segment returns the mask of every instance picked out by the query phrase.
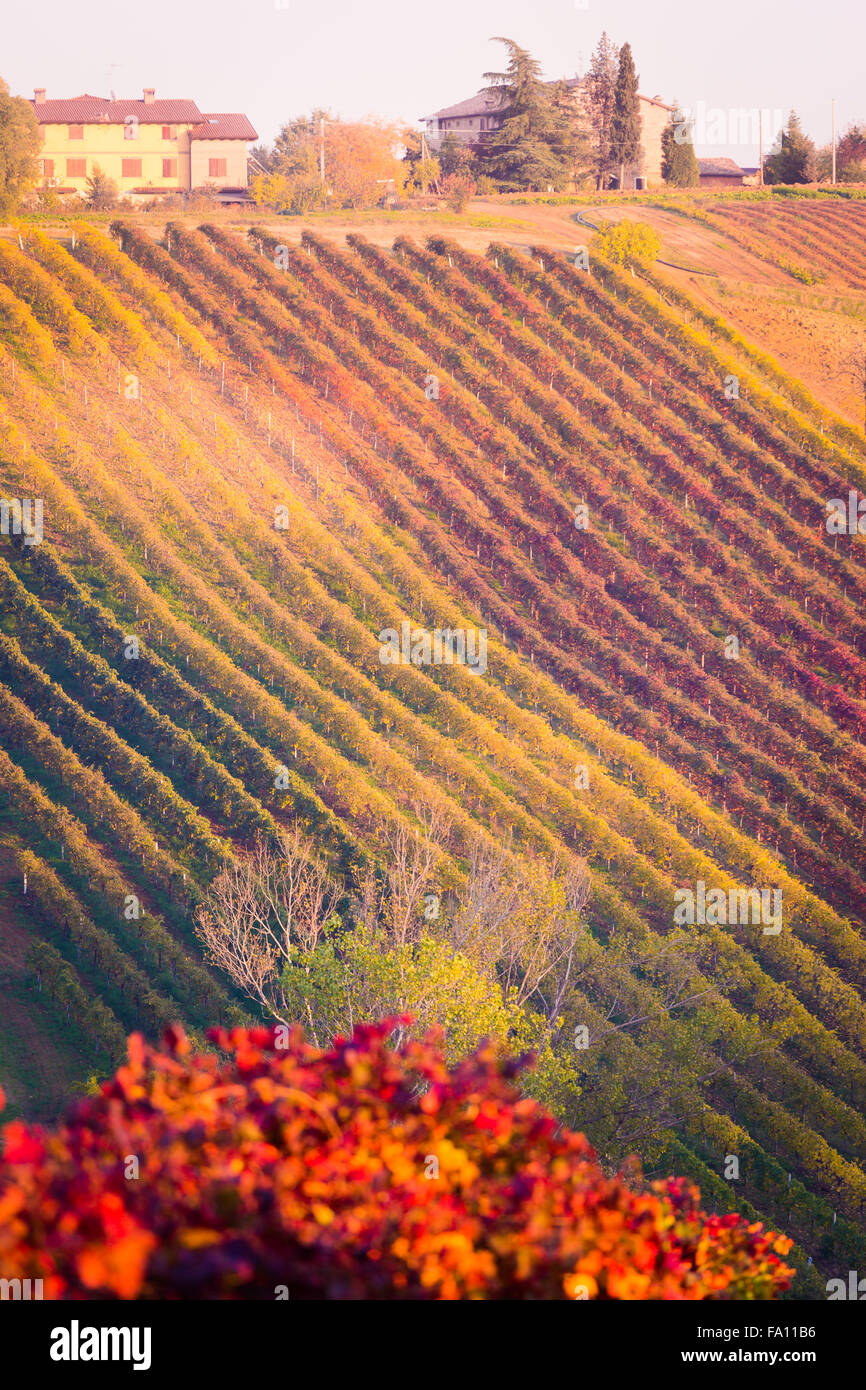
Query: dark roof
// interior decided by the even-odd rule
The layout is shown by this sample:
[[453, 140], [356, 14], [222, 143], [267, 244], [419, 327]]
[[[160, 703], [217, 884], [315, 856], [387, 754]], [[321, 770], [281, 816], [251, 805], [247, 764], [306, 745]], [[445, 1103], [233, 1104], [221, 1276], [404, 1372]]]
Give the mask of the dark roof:
[[718, 157], [716, 158], [698, 158], [698, 163], [701, 176], [741, 176], [746, 172], [731, 157]]
[[238, 113], [205, 113], [201, 124], [194, 127], [190, 133], [190, 139], [235, 139], [249, 141], [258, 139], [257, 133], [245, 115]]
[[441, 109], [424, 119], [468, 117], [474, 115], [481, 115], [502, 109], [503, 105], [502, 94], [495, 89], [485, 88], [480, 91], [474, 96], [463, 101]]
[[[503, 104], [501, 92], [494, 88], [482, 88], [476, 95], [463, 101], [436, 111], [421, 120], [465, 118], [478, 115], [484, 115], [494, 111], [506, 109]], [[569, 90], [575, 90], [584, 86], [586, 79], [578, 77], [560, 79]], [[660, 97], [649, 98], [639, 94], [639, 100], [648, 104], [655, 105], [672, 111], [676, 108], [663, 102]], [[555, 86], [556, 82], [550, 82], [546, 85]]]
[[159, 99], [148, 103], [143, 100], [111, 100], [86, 94], [75, 98], [51, 100], [40, 103], [31, 100], [39, 124], [123, 124], [128, 116], [134, 116], [140, 124], [161, 123], [199, 124], [205, 119], [194, 101], [183, 99]]

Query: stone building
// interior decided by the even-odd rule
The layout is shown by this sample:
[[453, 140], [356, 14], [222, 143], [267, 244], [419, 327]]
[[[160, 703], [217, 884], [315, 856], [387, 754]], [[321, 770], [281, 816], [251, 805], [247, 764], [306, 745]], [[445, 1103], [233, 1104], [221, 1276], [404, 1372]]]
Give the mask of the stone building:
[[[482, 143], [485, 135], [500, 127], [508, 109], [497, 88], [483, 88], [474, 96], [421, 118], [431, 150], [435, 153], [448, 133], [470, 147]], [[641, 155], [634, 165], [626, 166], [624, 184], [626, 189], [654, 188], [662, 184], [662, 133], [676, 107], [665, 103], [660, 96], [648, 97], [639, 94], [641, 129]], [[587, 107], [587, 79], [574, 76], [563, 81], [575, 106], [588, 122]], [[617, 169], [612, 175], [612, 186], [618, 185]]]

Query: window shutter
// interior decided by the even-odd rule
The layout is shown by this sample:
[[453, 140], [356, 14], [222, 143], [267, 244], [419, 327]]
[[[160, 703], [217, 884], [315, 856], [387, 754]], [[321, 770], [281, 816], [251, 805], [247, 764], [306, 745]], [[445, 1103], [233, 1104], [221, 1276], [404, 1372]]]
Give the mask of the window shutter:
[[71, 178], [78, 177], [86, 177], [86, 159], [67, 159], [66, 164], [66, 176]]
[[122, 163], [122, 178], [142, 177], [142, 159], [123, 158]]

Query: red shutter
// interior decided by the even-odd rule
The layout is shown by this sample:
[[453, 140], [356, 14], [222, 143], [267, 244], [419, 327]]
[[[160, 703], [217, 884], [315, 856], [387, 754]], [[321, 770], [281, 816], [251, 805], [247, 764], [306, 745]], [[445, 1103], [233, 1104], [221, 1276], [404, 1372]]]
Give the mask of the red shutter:
[[142, 177], [142, 159], [122, 159], [122, 178]]
[[77, 177], [86, 177], [86, 159], [67, 159], [66, 164], [66, 176], [70, 178]]
[[68, 125], [68, 140], [83, 140], [84, 136], [83, 125], [80, 124], [76, 125]]
[[44, 178], [52, 178], [54, 175], [54, 160], [45, 158], [41, 160], [42, 170], [42, 174]]
[[225, 177], [227, 173], [227, 160], [224, 158], [209, 158], [209, 177]]
[[163, 178], [177, 178], [177, 160], [174, 158], [164, 158], [162, 161], [162, 172]]

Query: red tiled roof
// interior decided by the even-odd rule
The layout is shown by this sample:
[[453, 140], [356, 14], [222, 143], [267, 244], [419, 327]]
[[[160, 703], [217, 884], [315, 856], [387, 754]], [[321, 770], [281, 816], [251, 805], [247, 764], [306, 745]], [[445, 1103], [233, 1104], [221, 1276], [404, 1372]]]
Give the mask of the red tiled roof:
[[31, 100], [39, 124], [123, 124], [128, 116], [135, 116], [139, 123], [200, 124], [204, 118], [194, 101], [183, 99], [160, 99], [147, 103], [143, 100], [111, 100], [86, 94], [75, 98], [51, 100], [40, 103]]
[[197, 125], [190, 133], [190, 140], [213, 139], [235, 139], [249, 141], [258, 139], [257, 133], [245, 115], [238, 113], [205, 113], [201, 124]]
[[715, 158], [698, 158], [699, 171], [701, 175], [718, 176], [742, 176], [745, 172], [731, 157], [719, 157]]

